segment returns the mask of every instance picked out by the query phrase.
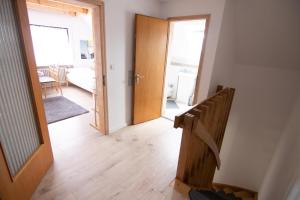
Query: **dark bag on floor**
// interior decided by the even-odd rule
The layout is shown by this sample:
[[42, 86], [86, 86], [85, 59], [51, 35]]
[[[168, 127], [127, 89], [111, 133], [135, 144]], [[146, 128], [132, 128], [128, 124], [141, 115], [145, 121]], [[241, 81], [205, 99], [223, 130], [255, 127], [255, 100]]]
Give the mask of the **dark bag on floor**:
[[189, 196], [190, 200], [241, 200], [241, 199], [236, 197], [232, 194], [225, 194], [223, 191], [219, 192], [204, 190], [192, 190], [189, 192]]

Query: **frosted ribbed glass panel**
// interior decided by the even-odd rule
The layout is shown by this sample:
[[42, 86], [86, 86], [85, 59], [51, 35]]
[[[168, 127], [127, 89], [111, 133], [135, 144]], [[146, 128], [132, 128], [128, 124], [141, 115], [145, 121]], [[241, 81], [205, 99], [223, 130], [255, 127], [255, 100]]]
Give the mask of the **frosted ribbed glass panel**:
[[28, 159], [39, 146], [40, 142], [37, 130], [37, 124], [36, 124], [27, 81], [26, 77], [25, 66], [20, 48], [20, 42], [11, 0], [0, 0], [0, 140], [11, 175], [14, 176], [18, 172]]

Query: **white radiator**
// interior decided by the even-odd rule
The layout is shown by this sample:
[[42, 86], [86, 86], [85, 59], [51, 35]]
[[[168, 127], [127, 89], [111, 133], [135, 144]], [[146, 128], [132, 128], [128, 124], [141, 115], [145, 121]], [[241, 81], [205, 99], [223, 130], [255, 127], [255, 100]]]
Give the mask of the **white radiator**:
[[182, 103], [188, 105], [190, 99], [193, 95], [195, 87], [196, 79], [196, 75], [187, 73], [179, 73], [178, 78], [177, 94], [176, 101], [180, 103]]

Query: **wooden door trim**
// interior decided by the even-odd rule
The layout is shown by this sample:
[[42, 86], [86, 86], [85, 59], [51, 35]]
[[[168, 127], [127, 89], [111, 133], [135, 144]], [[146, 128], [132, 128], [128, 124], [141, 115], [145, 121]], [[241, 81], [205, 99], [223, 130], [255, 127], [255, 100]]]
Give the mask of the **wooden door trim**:
[[169, 17], [168, 20], [171, 21], [187, 21], [194, 20], [205, 19], [210, 18], [210, 14], [206, 14], [202, 15], [197, 15], [185, 16], [181, 16]]
[[161, 100], [161, 111], [160, 115], [162, 116], [164, 108], [163, 105], [165, 98], [165, 87], [166, 79], [166, 75], [168, 60], [168, 55], [170, 43], [170, 35], [171, 27], [170, 22], [171, 22], [168, 18], [168, 26], [167, 39], [167, 43], [165, 59], [164, 70], [164, 74], [162, 89], [163, 92]]
[[[92, 124], [92, 126], [107, 136], [109, 133], [108, 106], [107, 86], [106, 53], [105, 30], [105, 11], [104, 4], [103, 0], [49, 0], [51, 1], [60, 2], [66, 4], [75, 5], [91, 9], [98, 13], [100, 15], [93, 15], [93, 22], [100, 22], [97, 25], [97, 29], [93, 29], [94, 35], [98, 35], [100, 37], [94, 37], [95, 41], [95, 54], [100, 56], [96, 56], [95, 63], [95, 68], [96, 72], [99, 76], [96, 77], [100, 87], [101, 83], [101, 89], [99, 90], [104, 92], [99, 95], [103, 96], [102, 101], [104, 106], [102, 107], [100, 102], [98, 101], [96, 107], [103, 109], [100, 113], [96, 118], [96, 125]], [[99, 111], [95, 108], [95, 112]]]
[[[104, 5], [103, 3], [100, 5], [98, 5], [92, 8], [94, 10], [95, 14], [95, 16], [93, 13], [93, 30], [95, 47], [95, 53], [99, 56], [95, 56], [95, 66], [97, 77], [98, 83], [101, 84], [101, 89], [102, 93], [101, 96], [103, 96], [102, 101], [104, 106], [102, 108], [101, 103], [98, 103], [95, 109], [95, 112], [98, 112], [97, 108], [99, 108], [103, 109], [103, 112], [100, 112], [100, 117], [96, 117], [97, 121], [97, 124], [102, 124], [102, 126], [98, 127], [94, 127], [96, 128], [106, 135], [110, 134], [109, 133], [108, 114], [108, 108], [107, 85], [107, 74], [106, 65], [107, 67], [106, 60], [106, 53], [105, 30], [105, 14]], [[101, 119], [105, 119], [102, 123]], [[95, 23], [99, 22], [99, 24]]]
[[[199, 15], [185, 16], [171, 17], [167, 19], [171, 22], [181, 21], [185, 21], [198, 20], [205, 19], [206, 21], [204, 35], [204, 37], [202, 45], [202, 49], [201, 53], [200, 58], [198, 69], [198, 74], [197, 74], [195, 90], [194, 95], [193, 104], [199, 103], [197, 102], [200, 100], [198, 100], [200, 84], [203, 67], [204, 58], [205, 54], [207, 39], [209, 27], [211, 16], [210, 14], [205, 14], [203, 15]], [[170, 34], [169, 32], [168, 35]], [[169, 53], [168, 51], [167, 54]], [[165, 68], [167, 67], [166, 65]]]
[[108, 135], [109, 133], [109, 128], [108, 109], [108, 105], [107, 86], [107, 82], [108, 84], [107, 77], [107, 71], [106, 48], [106, 44], [105, 25], [105, 11], [104, 2], [101, 1], [102, 3], [98, 5], [100, 13], [100, 41], [99, 41], [101, 44], [101, 53], [102, 65], [101, 67], [102, 71], [103, 76], [104, 74], [105, 81], [104, 79], [105, 85], [103, 85], [104, 97], [103, 102], [104, 100], [104, 108], [105, 126], [105, 130], [104, 134]]
[[139, 13], [135, 14], [135, 19], [138, 15], [139, 16], [155, 19], [157, 20], [161, 20], [165, 21], [166, 20], [158, 17], [156, 17], [142, 14], [137, 14]]
[[[101, 36], [99, 37], [94, 37], [95, 41], [95, 53], [99, 54], [100, 62], [97, 67], [96, 62], [97, 62], [95, 59], [95, 64], [96, 74], [98, 74], [101, 76], [97, 76], [97, 78], [102, 87], [101, 91], [103, 91], [103, 97], [102, 101], [104, 106], [102, 108], [100, 103], [97, 104], [98, 109], [100, 106], [103, 110], [103, 114], [101, 111], [100, 115], [101, 116], [97, 118], [97, 124], [101, 124], [104, 126], [102, 127], [94, 127], [96, 128], [102, 132], [103, 134], [108, 135], [109, 133], [108, 107], [107, 84], [107, 74], [106, 65], [107, 67], [106, 57], [105, 24], [105, 11], [104, 2], [101, 0], [81, 0], [77, 1], [71, 0], [59, 0], [57, 1], [66, 2], [70, 2], [75, 5], [79, 5], [83, 6], [84, 5], [91, 9], [96, 9], [96, 12], [100, 14], [98, 16], [93, 14], [93, 21], [98, 22], [99, 22], [99, 29], [93, 30], [94, 34], [99, 35]], [[102, 123], [101, 121], [103, 118], [104, 122]]]
[[100, 6], [104, 5], [104, 1], [102, 0], [50, 0], [48, 1], [61, 2], [65, 4], [75, 5], [91, 8], [96, 6]]

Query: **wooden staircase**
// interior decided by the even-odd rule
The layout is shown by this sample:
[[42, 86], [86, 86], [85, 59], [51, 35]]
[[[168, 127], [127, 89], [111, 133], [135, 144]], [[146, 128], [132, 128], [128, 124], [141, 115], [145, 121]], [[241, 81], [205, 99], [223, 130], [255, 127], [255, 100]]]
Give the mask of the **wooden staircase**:
[[[235, 200], [257, 200], [258, 198], [258, 193], [254, 191], [230, 185], [225, 184], [215, 183], [212, 184], [212, 188], [208, 189], [209, 188], [200, 188], [192, 187], [184, 183], [177, 179], [175, 179], [171, 184], [172, 187], [181, 195], [184, 200], [190, 200], [189, 195], [189, 193], [193, 190], [201, 190], [212, 191], [217, 192], [224, 195], [226, 200], [230, 199]], [[167, 198], [170, 199], [174, 199], [172, 198]]]
[[239, 199], [246, 200], [251, 200], [257, 198], [257, 193], [252, 191], [229, 185], [212, 183], [216, 168], [221, 168], [221, 161], [219, 155], [221, 148], [231, 107], [235, 91], [233, 88], [224, 88], [222, 86], [218, 86], [217, 93], [211, 97], [179, 116], [175, 117], [174, 128], [183, 128], [182, 138], [176, 177], [176, 181], [175, 185], [185, 185], [185, 190], [190, 189], [202, 189], [214, 191], [228, 195], [233, 195]]
[[258, 196], [258, 194], [257, 192], [242, 188], [234, 186], [224, 184], [214, 183], [213, 184], [213, 190], [217, 192], [225, 192], [223, 193], [229, 195], [231, 194], [238, 198], [242, 200], [257, 200]]

